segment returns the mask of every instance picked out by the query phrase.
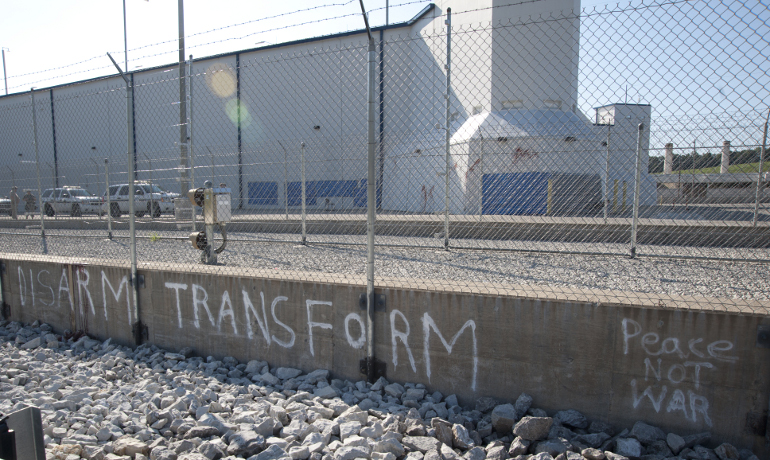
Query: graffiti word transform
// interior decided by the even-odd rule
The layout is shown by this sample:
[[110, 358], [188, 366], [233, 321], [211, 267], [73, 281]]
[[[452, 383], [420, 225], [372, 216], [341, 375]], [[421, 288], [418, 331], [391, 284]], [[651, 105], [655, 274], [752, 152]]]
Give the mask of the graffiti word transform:
[[[299, 301], [280, 294], [268, 300], [260, 290], [258, 298], [245, 288], [233, 295], [225, 289], [218, 298], [212, 298], [204, 287], [198, 284], [179, 281], [166, 281], [163, 286], [171, 297], [176, 315], [176, 328], [181, 329], [191, 326], [197, 330], [206, 329], [221, 334], [262, 342], [268, 347], [274, 345], [292, 350], [296, 344], [297, 331], [301, 329], [307, 334], [308, 350], [312, 357], [316, 356], [314, 335], [318, 330], [341, 331], [347, 344], [354, 349], [363, 349], [367, 339], [365, 319], [358, 312], [349, 312], [338, 326], [317, 320], [323, 312], [334, 315], [335, 307], [331, 301], [314, 299]], [[19, 290], [22, 307], [40, 305], [57, 309], [68, 305], [73, 314], [76, 310], [80, 315], [103, 316], [105, 321], [125, 320], [132, 325], [138, 318], [133, 302], [128, 275], [123, 275], [117, 283], [111, 281], [104, 271], [95, 283], [86, 267], [77, 267], [72, 286], [65, 267], [58, 276], [45, 269], [25, 272], [19, 265], [18, 270]], [[431, 377], [431, 338], [436, 337], [450, 356], [461, 336], [468, 336], [473, 359], [473, 366], [470, 386], [475, 392], [478, 366], [478, 352], [475, 320], [469, 320], [448, 340], [432, 316], [425, 311], [420, 319], [422, 327], [422, 348], [425, 371], [429, 381]], [[398, 345], [403, 346], [413, 371], [417, 374], [417, 367], [410, 343], [411, 327], [406, 315], [399, 310], [393, 308], [390, 313], [392, 360], [394, 366], [398, 365]], [[281, 308], [296, 309], [297, 305], [304, 307], [300, 324], [296, 324], [301, 315], [292, 315], [292, 321], [280, 319]], [[119, 312], [125, 307], [126, 317], [110, 318], [111, 312]], [[101, 290], [101, 297], [92, 293]], [[109, 306], [119, 306], [113, 311]]]

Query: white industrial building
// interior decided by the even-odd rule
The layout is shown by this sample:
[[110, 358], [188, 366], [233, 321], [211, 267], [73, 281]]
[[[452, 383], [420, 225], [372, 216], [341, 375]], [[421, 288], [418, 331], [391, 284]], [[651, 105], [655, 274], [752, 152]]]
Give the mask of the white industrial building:
[[[446, 180], [446, 10], [451, 7], [452, 38], [450, 104], [450, 212], [457, 214], [579, 214], [601, 206], [603, 192], [631, 206], [638, 123], [644, 123], [642, 204], [654, 204], [655, 188], [647, 173], [650, 106], [621, 104], [601, 106], [593, 115], [578, 111], [579, 0], [548, 0], [512, 5], [500, 0], [439, 0], [408, 22], [375, 29], [378, 61], [378, 181], [377, 206], [382, 212], [443, 212]], [[277, 212], [300, 205], [301, 157], [305, 155], [308, 208], [348, 212], [366, 208], [367, 33], [359, 31], [195, 60], [193, 65], [191, 135], [196, 186], [209, 177], [232, 188], [234, 207]], [[110, 183], [126, 182], [127, 150], [125, 87], [121, 78], [116, 76], [36, 91], [37, 135], [43, 186], [80, 185], [99, 195], [104, 191], [103, 158], [110, 158]], [[138, 179], [150, 180], [170, 190], [179, 192], [179, 88], [177, 63], [164, 67], [134, 72], [135, 160]], [[19, 188], [37, 189], [29, 93], [0, 97], [0, 158], [13, 172]], [[1, 186], [10, 190], [11, 178], [4, 178]], [[529, 21], [530, 17], [549, 17], [549, 21]], [[608, 150], [606, 124], [612, 124]]]

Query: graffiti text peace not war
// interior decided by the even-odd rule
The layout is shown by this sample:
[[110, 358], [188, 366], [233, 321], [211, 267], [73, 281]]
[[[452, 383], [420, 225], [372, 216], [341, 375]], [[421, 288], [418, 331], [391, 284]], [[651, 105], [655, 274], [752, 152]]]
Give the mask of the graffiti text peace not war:
[[[707, 398], [694, 392], [700, 388], [704, 373], [717, 370], [716, 363], [735, 363], [739, 358], [728, 354], [734, 347], [732, 342], [725, 340], [717, 340], [706, 344], [703, 338], [693, 338], [685, 342], [677, 337], [661, 337], [658, 333], [652, 332], [643, 333], [642, 325], [633, 320], [626, 318], [621, 321], [624, 355], [628, 355], [631, 348], [638, 347], [647, 355], [643, 362], [645, 373], [645, 382], [652, 382], [639, 394], [637, 379], [632, 379], [630, 383], [632, 394], [631, 400], [633, 408], [638, 408], [647, 399], [658, 414], [663, 409], [668, 413], [680, 413], [686, 419], [696, 423], [702, 420], [707, 426], [712, 426], [712, 421], [708, 413], [709, 403]], [[674, 387], [691, 385], [692, 388], [675, 388], [669, 394], [669, 385]]]

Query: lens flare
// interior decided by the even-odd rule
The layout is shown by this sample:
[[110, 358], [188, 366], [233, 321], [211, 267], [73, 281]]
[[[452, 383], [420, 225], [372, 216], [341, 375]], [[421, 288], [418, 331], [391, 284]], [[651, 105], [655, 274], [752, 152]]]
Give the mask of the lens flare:
[[218, 63], [212, 65], [207, 68], [205, 76], [206, 84], [213, 93], [222, 98], [226, 98], [232, 96], [236, 91], [236, 79], [233, 70], [225, 64]]
[[[225, 103], [224, 109], [226, 114], [233, 124], [238, 124], [238, 101], [236, 98], [232, 98]], [[243, 102], [240, 105], [240, 119], [241, 127], [245, 128], [251, 125], [252, 118], [250, 113], [248, 109]]]

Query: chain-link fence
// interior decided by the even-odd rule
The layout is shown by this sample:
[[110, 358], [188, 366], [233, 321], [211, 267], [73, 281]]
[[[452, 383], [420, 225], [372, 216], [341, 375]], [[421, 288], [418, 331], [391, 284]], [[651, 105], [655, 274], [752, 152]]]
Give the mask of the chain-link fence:
[[[765, 153], [767, 123], [770, 11], [759, 2], [654, 2], [571, 11], [561, 2], [520, 3], [473, 10], [429, 8], [411, 22], [372, 30], [375, 51], [371, 55], [366, 33], [349, 33], [198, 60], [127, 75], [134, 96], [127, 99], [126, 85], [119, 76], [34, 92], [34, 120], [31, 94], [0, 97], [1, 190], [18, 186], [18, 218], [26, 221], [22, 228], [3, 225], [17, 247], [8, 251], [130, 259], [129, 227], [135, 227], [138, 263], [199, 263], [201, 253], [191, 246], [188, 233], [205, 229], [203, 211], [190, 212], [186, 192], [210, 180], [216, 193], [230, 193], [231, 216], [207, 238], [221, 248], [218, 263], [247, 269], [361, 275], [366, 272], [367, 206], [375, 207], [376, 283], [386, 278], [422, 279], [428, 287], [538, 284], [546, 289], [577, 288], [590, 292], [623, 291], [629, 299], [648, 294], [688, 295], [767, 302], [769, 289], [765, 263], [770, 262], [770, 194]], [[130, 166], [134, 166], [134, 216], [130, 215]], [[374, 57], [373, 100], [369, 101], [369, 62]], [[369, 175], [368, 148], [373, 139], [373, 176]], [[368, 131], [368, 107], [374, 111], [374, 133]], [[38, 244], [39, 226], [45, 227], [45, 244]], [[367, 195], [372, 176], [374, 201]]]

